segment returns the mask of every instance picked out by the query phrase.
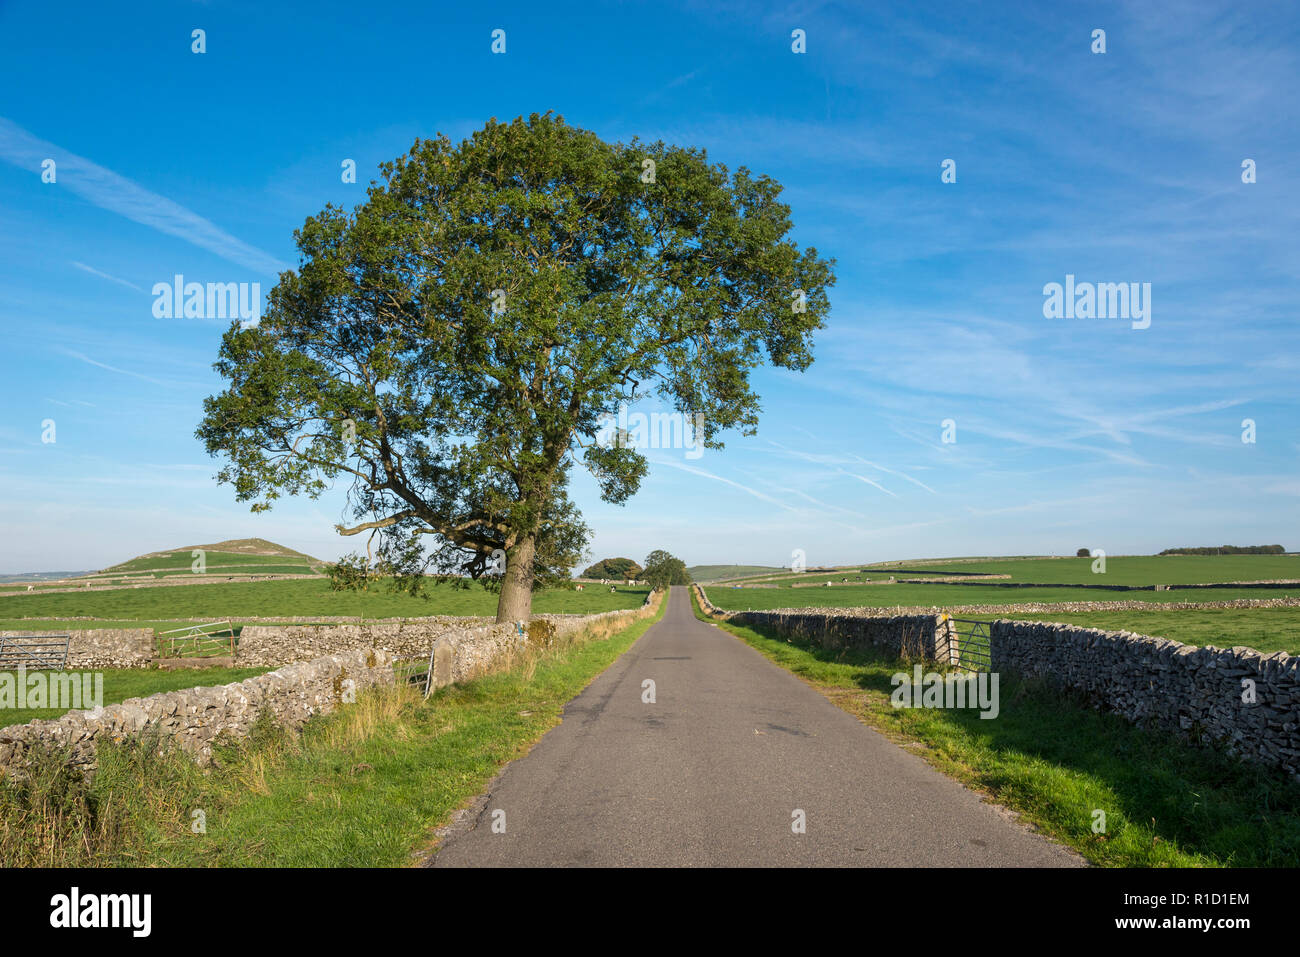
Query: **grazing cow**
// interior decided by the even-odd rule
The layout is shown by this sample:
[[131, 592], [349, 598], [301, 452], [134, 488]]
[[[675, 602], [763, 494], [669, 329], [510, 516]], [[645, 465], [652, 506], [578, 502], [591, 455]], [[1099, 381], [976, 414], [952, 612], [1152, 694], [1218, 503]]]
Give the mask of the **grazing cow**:
[[576, 586], [576, 590], [580, 591], [584, 589], [584, 585], [582, 584], [577, 584]]
[[26, 585], [26, 591], [30, 592], [34, 590], [34, 586], [30, 585]]

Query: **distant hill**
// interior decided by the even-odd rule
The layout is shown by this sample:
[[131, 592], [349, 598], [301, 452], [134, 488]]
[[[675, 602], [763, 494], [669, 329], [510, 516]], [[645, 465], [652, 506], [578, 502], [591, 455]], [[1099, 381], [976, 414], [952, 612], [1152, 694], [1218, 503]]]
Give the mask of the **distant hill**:
[[7, 575], [0, 575], [0, 584], [16, 584], [38, 582], [53, 580], [61, 580], [91, 574], [85, 571], [60, 571], [58, 572], [39, 572], [19, 573]]
[[261, 538], [249, 538], [186, 546], [169, 550], [147, 553], [102, 570], [100, 574], [189, 571], [194, 560], [193, 551], [202, 551], [208, 569], [238, 570], [242, 574], [319, 573], [326, 563], [311, 556]]
[[303, 559], [313, 564], [324, 564], [321, 560], [270, 541], [259, 538], [248, 538], [231, 540], [208, 544], [193, 545], [162, 552], [146, 553], [130, 561], [149, 558], [169, 557], [179, 552], [189, 553], [194, 550], [264, 556], [279, 556]]
[[776, 573], [789, 570], [780, 567], [743, 565], [700, 565], [689, 567], [687, 571], [694, 581], [702, 583]]

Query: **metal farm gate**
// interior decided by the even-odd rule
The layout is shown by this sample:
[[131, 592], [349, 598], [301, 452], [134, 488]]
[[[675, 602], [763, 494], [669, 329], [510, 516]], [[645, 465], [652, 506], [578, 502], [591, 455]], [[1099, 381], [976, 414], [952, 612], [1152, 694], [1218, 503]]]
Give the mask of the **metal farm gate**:
[[237, 641], [236, 633], [230, 621], [221, 621], [207, 624], [186, 626], [157, 634], [158, 654], [159, 658], [183, 658], [224, 656], [235, 657]]
[[990, 628], [991, 622], [979, 620], [948, 618], [948, 663], [965, 671], [978, 672], [987, 672], [991, 670]]
[[70, 634], [33, 634], [14, 636], [0, 636], [0, 670], [16, 669], [21, 666], [33, 670], [65, 670], [69, 651]]

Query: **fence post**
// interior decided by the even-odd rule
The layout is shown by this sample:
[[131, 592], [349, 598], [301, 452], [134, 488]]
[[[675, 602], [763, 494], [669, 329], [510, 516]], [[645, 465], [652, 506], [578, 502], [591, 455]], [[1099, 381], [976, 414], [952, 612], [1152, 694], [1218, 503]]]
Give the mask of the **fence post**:
[[451, 683], [452, 679], [453, 650], [450, 644], [440, 639], [434, 650], [434, 666], [431, 681], [433, 687], [442, 687]]
[[943, 662], [952, 665], [960, 664], [960, 650], [956, 626], [949, 614], [945, 613], [936, 618], [934, 649], [934, 659], [939, 662]]

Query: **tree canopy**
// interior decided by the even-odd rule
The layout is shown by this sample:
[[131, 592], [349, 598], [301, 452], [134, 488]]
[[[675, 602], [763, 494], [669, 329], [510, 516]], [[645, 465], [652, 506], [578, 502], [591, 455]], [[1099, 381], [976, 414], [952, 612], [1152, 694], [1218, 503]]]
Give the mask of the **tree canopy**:
[[590, 578], [635, 579], [641, 575], [642, 566], [628, 558], [618, 557], [620, 558], [608, 558], [595, 563], [587, 568], [583, 573], [584, 577]]
[[350, 212], [329, 204], [294, 233], [301, 263], [280, 275], [258, 325], [226, 331], [215, 368], [228, 384], [206, 400], [197, 436], [225, 462], [217, 477], [260, 511], [285, 494], [318, 496], [340, 479], [348, 483], [347, 510], [339, 534], [367, 536], [365, 560], [415, 592], [430, 574], [500, 583], [499, 621], [528, 616], [532, 588], [566, 577], [579, 560], [590, 533], [568, 494], [570, 471], [579, 464], [594, 474], [604, 501], [622, 504], [637, 491], [648, 462], [631, 444], [596, 441], [603, 423], [624, 404], [655, 394], [683, 415], [700, 414], [705, 448], [721, 448], [724, 429], [753, 434], [760, 406], [749, 375], [760, 364], [802, 371], [812, 362], [812, 334], [824, 324], [834, 264], [787, 238], [793, 226], [778, 183], [741, 167], [732, 173], [699, 150], [654, 142], [609, 143], [550, 114], [492, 122], [457, 145], [444, 136], [417, 140], [406, 155], [383, 165], [364, 202]]
[[664, 550], [655, 550], [647, 557], [641, 578], [654, 588], [666, 588], [672, 585], [683, 585], [690, 584], [692, 580], [684, 562]]

